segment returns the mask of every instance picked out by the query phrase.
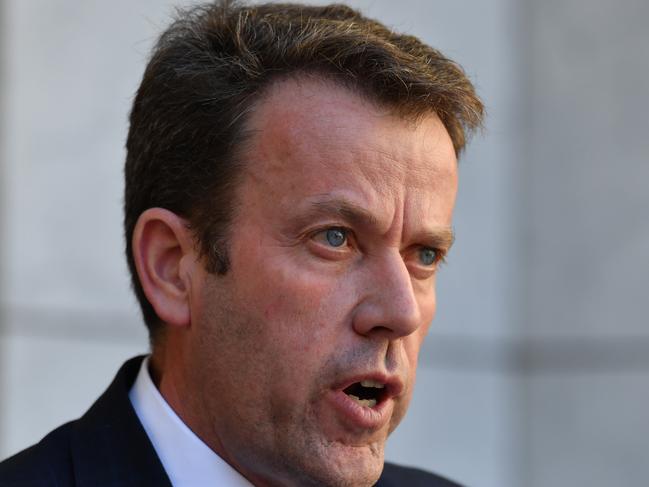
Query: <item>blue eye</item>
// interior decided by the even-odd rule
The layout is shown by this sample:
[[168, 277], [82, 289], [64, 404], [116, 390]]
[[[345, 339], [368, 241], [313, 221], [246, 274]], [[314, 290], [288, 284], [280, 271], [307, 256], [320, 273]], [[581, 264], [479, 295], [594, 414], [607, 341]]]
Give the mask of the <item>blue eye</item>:
[[339, 247], [345, 244], [347, 239], [346, 230], [339, 228], [331, 228], [326, 231], [326, 239], [329, 244], [333, 247]]
[[437, 252], [434, 248], [426, 247], [419, 250], [419, 258], [421, 263], [426, 266], [430, 266], [434, 264], [437, 260]]

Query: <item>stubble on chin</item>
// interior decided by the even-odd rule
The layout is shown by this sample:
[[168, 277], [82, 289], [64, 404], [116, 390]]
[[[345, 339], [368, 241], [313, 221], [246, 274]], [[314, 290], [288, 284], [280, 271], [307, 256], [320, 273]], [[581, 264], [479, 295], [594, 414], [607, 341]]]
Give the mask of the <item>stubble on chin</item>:
[[299, 459], [285, 451], [280, 460], [286, 472], [285, 481], [276, 484], [284, 487], [371, 487], [376, 483], [383, 469], [384, 459], [384, 445], [369, 445], [361, 447], [356, 446], [352, 447], [336, 442], [331, 442], [318, 445], [311, 444], [309, 449], [303, 449], [297, 452]]
[[[281, 432], [276, 428], [275, 433], [281, 433], [274, 451], [275, 472], [284, 472], [283, 480], [277, 483], [278, 486], [313, 487], [371, 487], [376, 483], [383, 469], [385, 438], [362, 445], [351, 445], [340, 439], [333, 440], [326, 437], [318, 427], [317, 414], [312, 414], [290, 424]], [[309, 417], [314, 421], [309, 421]]]

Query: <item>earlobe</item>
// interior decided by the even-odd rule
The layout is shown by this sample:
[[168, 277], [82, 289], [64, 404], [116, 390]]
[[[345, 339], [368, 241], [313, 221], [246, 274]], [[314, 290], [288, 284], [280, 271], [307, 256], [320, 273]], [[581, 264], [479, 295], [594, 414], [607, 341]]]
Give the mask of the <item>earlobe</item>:
[[171, 211], [160, 208], [150, 208], [141, 214], [134, 229], [132, 245], [133, 254], [139, 279], [145, 294], [160, 319], [167, 324], [176, 327], [185, 327], [190, 325], [190, 301], [191, 271], [185, 265], [188, 259], [196, 261], [192, 236], [185, 220]]

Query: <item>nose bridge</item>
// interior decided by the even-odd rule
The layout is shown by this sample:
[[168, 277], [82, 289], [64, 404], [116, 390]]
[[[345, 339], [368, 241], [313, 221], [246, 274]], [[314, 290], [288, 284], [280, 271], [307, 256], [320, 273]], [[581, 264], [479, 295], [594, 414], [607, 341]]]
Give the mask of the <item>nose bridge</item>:
[[377, 333], [389, 334], [392, 339], [412, 334], [420, 326], [421, 318], [421, 312], [410, 274], [399, 252], [395, 249], [380, 257], [376, 257], [366, 277], [368, 293], [359, 307], [356, 318], [356, 331], [362, 334]]

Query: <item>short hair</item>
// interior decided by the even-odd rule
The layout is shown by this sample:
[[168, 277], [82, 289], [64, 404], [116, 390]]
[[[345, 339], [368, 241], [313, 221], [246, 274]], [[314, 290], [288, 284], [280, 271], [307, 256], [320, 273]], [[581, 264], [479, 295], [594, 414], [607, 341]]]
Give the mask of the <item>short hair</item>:
[[468, 135], [482, 124], [483, 106], [472, 85], [460, 66], [413, 36], [400, 34], [344, 5], [312, 6], [297, 4], [272, 4], [248, 5], [226, 0], [179, 10], [173, 23], [161, 35], [154, 48], [133, 104], [126, 147], [124, 217], [126, 252], [133, 287], [153, 344], [163, 325], [144, 293], [135, 268], [131, 242], [135, 225], [140, 215], [148, 208], [163, 207], [187, 219], [209, 273], [226, 274], [229, 266], [227, 239], [233, 212], [235, 190], [242, 172], [241, 152], [248, 116], [255, 103], [272, 83], [291, 76], [316, 75], [341, 84], [379, 104], [393, 109], [402, 116], [416, 118], [432, 111], [438, 115], [448, 132], [458, 156], [464, 147]]

